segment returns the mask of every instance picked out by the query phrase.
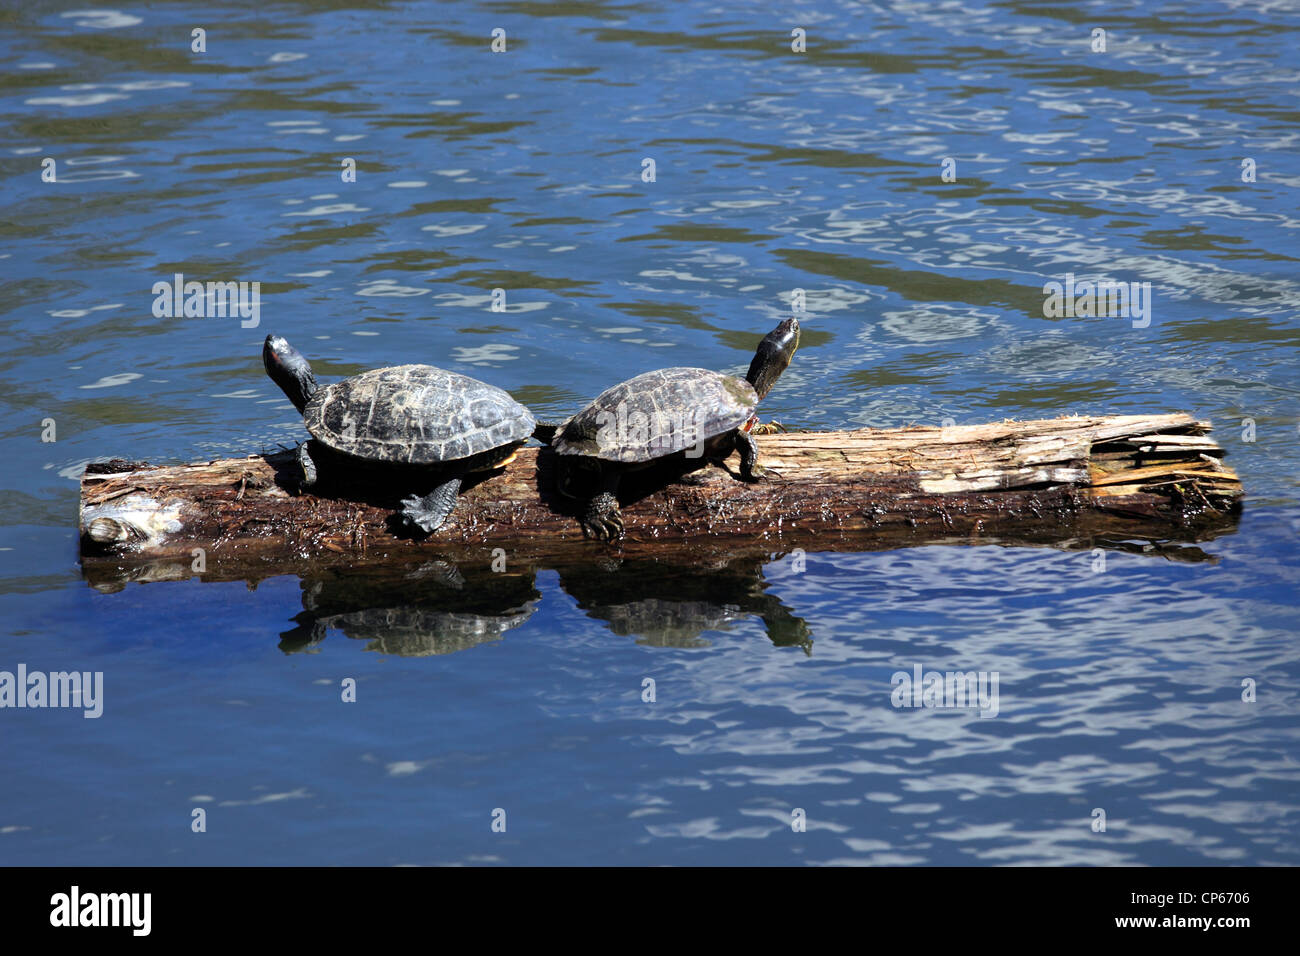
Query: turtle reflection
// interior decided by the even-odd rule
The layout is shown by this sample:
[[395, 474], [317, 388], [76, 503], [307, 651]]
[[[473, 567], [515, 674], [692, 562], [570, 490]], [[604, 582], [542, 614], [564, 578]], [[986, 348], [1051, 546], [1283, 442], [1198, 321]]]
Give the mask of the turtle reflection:
[[797, 646], [810, 656], [813, 642], [809, 626], [766, 589], [762, 571], [765, 562], [762, 557], [736, 559], [725, 567], [717, 568], [662, 563], [654, 560], [632, 560], [602, 565], [588, 564], [558, 568], [562, 587], [590, 617], [604, 621], [615, 635], [636, 637], [638, 645], [689, 648], [709, 646], [710, 642], [700, 635], [709, 630], [725, 630], [751, 616], [760, 617], [773, 644], [779, 647]]
[[298, 626], [281, 634], [280, 648], [287, 653], [313, 649], [333, 628], [354, 639], [369, 641], [365, 649], [389, 655], [414, 657], [448, 654], [500, 639], [508, 631], [523, 624], [532, 615], [540, 599], [532, 574], [494, 573], [487, 569], [470, 571], [468, 580], [460, 568], [443, 561], [431, 561], [417, 566], [359, 571], [330, 568], [302, 580], [304, 610], [294, 618]]

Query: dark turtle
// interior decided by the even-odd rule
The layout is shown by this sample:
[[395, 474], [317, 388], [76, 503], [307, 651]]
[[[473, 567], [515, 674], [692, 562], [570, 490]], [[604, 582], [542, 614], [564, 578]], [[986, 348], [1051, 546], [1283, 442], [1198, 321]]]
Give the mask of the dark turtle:
[[[788, 365], [798, 345], [800, 328], [796, 317], [784, 320], [760, 342], [745, 379], [699, 368], [677, 367], [648, 372], [606, 390], [582, 411], [557, 427], [551, 444], [559, 460], [559, 488], [567, 495], [574, 469], [592, 471], [596, 489], [581, 520], [585, 535], [610, 540], [624, 530], [616, 496], [623, 471], [644, 467], [671, 455], [720, 461], [739, 450], [741, 480], [756, 481], [765, 476], [757, 461], [757, 446], [754, 439], [755, 409]], [[538, 426], [539, 437], [545, 437], [548, 426]]]
[[532, 434], [536, 425], [533, 415], [505, 391], [472, 378], [426, 365], [406, 365], [372, 370], [323, 388], [318, 386], [307, 360], [281, 337], [268, 334], [262, 353], [266, 371], [300, 412], [313, 441], [299, 446], [303, 488], [317, 484], [317, 461], [340, 476], [372, 478], [382, 486], [412, 493], [401, 501], [400, 518], [428, 533], [440, 527], [451, 514], [463, 478], [470, 473], [489, 470], [507, 463]]

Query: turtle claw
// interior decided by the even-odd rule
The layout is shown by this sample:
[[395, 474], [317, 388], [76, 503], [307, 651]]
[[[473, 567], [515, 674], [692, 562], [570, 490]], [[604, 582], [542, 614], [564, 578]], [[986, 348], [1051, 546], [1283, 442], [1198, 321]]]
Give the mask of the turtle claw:
[[616, 516], [612, 517], [593, 519], [584, 519], [582, 523], [584, 536], [602, 541], [612, 541], [624, 535], [625, 527], [621, 519]]
[[457, 477], [445, 482], [428, 495], [422, 497], [414, 495], [401, 500], [400, 516], [405, 522], [418, 528], [426, 534], [430, 534], [440, 528], [450, 516], [455, 506], [461, 480]]
[[625, 526], [618, 509], [617, 499], [610, 493], [603, 493], [593, 498], [586, 513], [581, 520], [584, 536], [598, 540], [612, 541], [625, 534]]
[[774, 469], [754, 463], [747, 468], [742, 466], [740, 479], [748, 483], [756, 483], [774, 479], [783, 480], [782, 474]]
[[437, 530], [445, 520], [445, 516], [435, 515], [428, 511], [423, 500], [415, 495], [401, 500], [400, 516], [408, 524], [418, 528], [427, 534]]

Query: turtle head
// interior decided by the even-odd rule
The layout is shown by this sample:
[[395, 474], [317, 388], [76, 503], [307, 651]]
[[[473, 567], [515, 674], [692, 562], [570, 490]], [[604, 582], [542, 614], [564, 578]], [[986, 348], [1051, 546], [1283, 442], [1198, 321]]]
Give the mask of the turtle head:
[[782, 322], [762, 339], [758, 347], [745, 379], [755, 388], [760, 400], [768, 394], [781, 374], [788, 366], [798, 346], [800, 331], [798, 319], [792, 316]]
[[295, 407], [301, 414], [318, 387], [315, 377], [307, 360], [282, 337], [269, 334], [265, 341], [262, 355], [265, 368], [270, 378], [279, 386]]

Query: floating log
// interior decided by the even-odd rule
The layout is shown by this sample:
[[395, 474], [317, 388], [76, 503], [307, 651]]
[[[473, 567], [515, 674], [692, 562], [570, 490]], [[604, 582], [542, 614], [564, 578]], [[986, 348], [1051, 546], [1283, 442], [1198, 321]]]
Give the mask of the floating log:
[[80, 519], [83, 570], [94, 584], [199, 576], [247, 580], [332, 565], [372, 565], [424, 557], [479, 564], [508, 559], [512, 568], [569, 565], [608, 556], [675, 556], [722, 564], [738, 556], [794, 550], [869, 550], [940, 542], [1048, 544], [1059, 547], [1135, 547], [1134, 542], [1199, 542], [1235, 528], [1243, 495], [1239, 478], [1221, 460], [1225, 452], [1209, 436], [1211, 425], [1184, 414], [1079, 417], [963, 426], [782, 433], [760, 437], [760, 460], [774, 476], [756, 484], [736, 480], [734, 457], [723, 467], [675, 462], [627, 475], [619, 494], [628, 534], [613, 545], [586, 540], [575, 518], [581, 506], [554, 489], [554, 456], [548, 448], [524, 448], [511, 464], [468, 482], [451, 520], [430, 537], [411, 537], [391, 520], [392, 507], [409, 489], [331, 487], [329, 497], [298, 493], [294, 453], [286, 451], [196, 464], [158, 466], [118, 461], [88, 466], [82, 480]]

